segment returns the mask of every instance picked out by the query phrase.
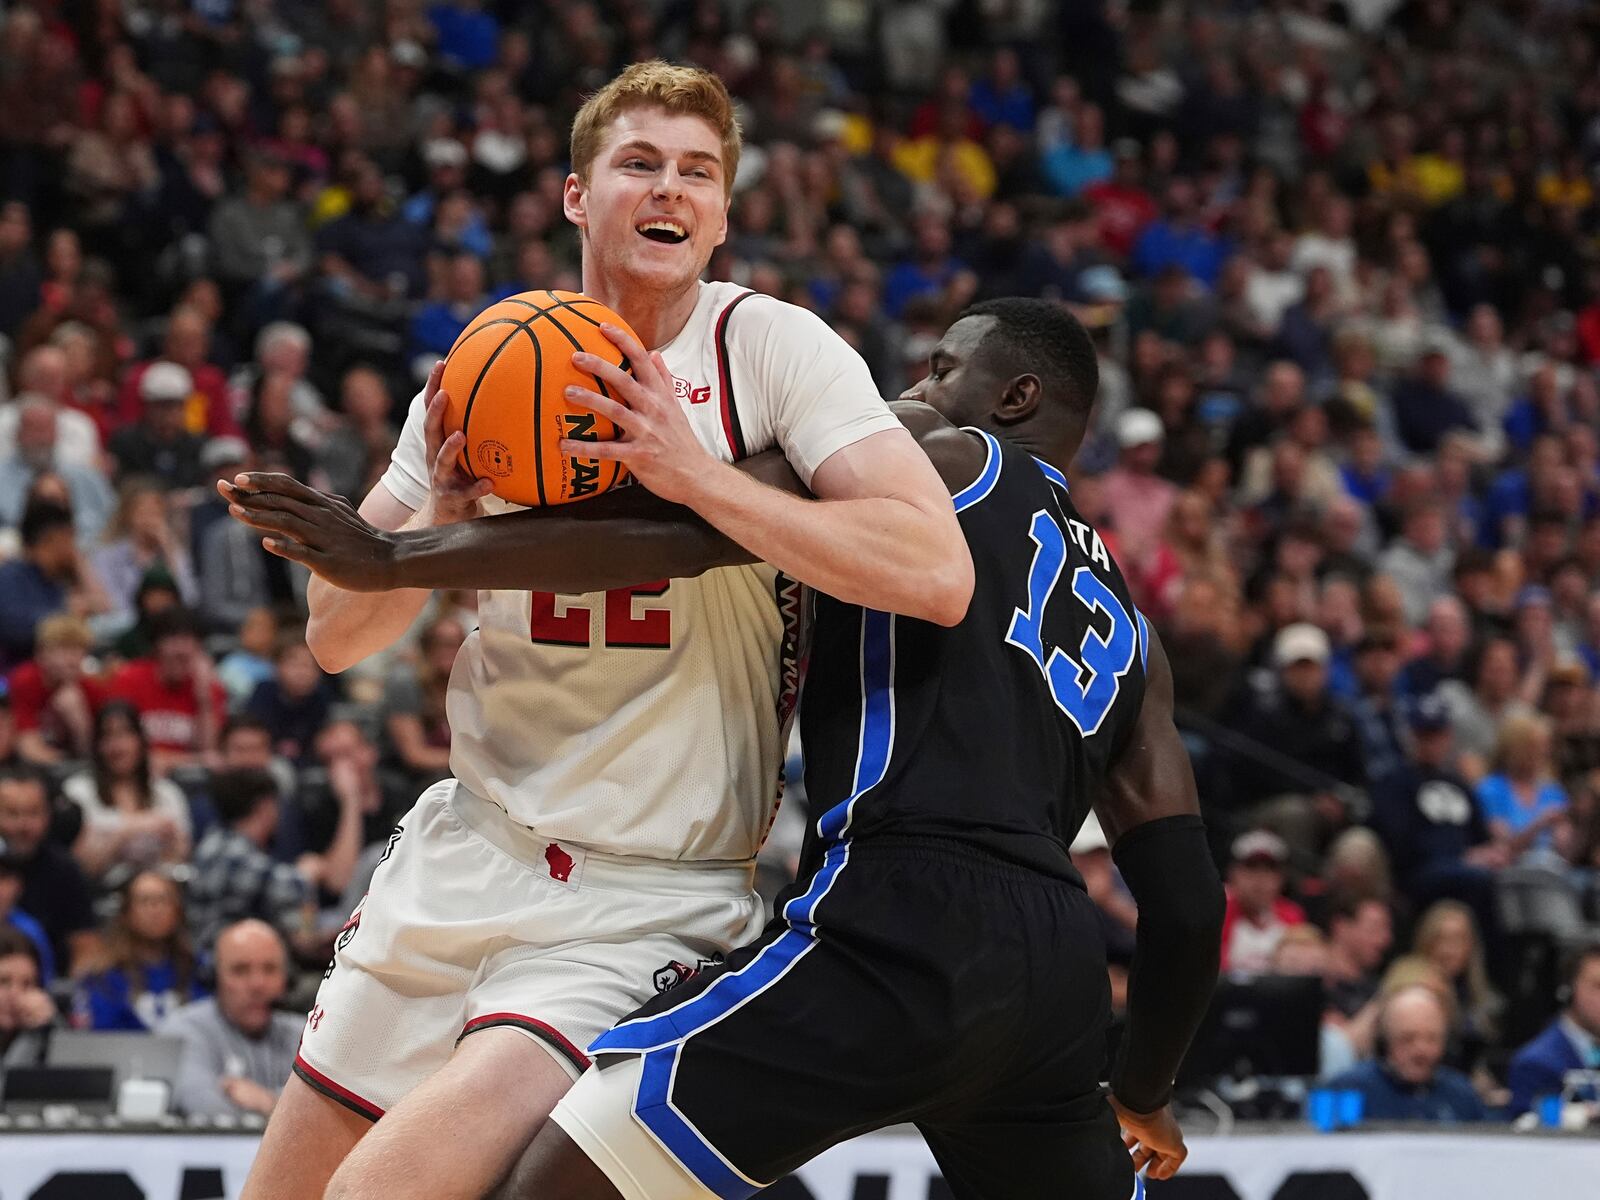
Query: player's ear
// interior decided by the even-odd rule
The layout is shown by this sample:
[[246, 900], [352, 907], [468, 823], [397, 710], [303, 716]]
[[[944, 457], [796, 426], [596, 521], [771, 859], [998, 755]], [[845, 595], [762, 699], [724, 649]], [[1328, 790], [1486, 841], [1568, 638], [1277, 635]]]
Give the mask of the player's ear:
[[1035, 413], [1042, 398], [1042, 383], [1036, 375], [1024, 374], [1013, 378], [1006, 386], [1001, 396], [996, 416], [1003, 423], [1017, 423], [1027, 419]]
[[721, 224], [714, 245], [720, 245], [724, 243], [728, 233], [729, 219], [732, 199], [731, 195], [726, 198], [721, 215]]
[[563, 195], [563, 210], [568, 221], [580, 228], [587, 228], [586, 197], [587, 190], [585, 184], [576, 173], [570, 173], [565, 181]]

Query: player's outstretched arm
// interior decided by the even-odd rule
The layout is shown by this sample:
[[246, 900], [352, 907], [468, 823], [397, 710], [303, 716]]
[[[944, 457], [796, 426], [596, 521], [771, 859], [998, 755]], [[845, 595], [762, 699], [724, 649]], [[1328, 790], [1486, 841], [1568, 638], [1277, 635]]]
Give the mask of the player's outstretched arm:
[[1170, 1178], [1187, 1154], [1169, 1104], [1174, 1077], [1210, 999], [1219, 968], [1224, 894], [1205, 836], [1192, 770], [1173, 721], [1173, 682], [1166, 653], [1152, 631], [1147, 663], [1146, 693], [1138, 720], [1108, 776], [1106, 792], [1096, 809], [1112, 847], [1113, 856], [1139, 907], [1135, 955], [1129, 978], [1127, 1026], [1111, 1076], [1112, 1099], [1138, 1170], [1148, 1165], [1151, 1178]]
[[[246, 476], [247, 488], [221, 486], [235, 517], [262, 531], [268, 551], [307, 566], [325, 586], [345, 593], [438, 588], [504, 589], [578, 593], [633, 586], [665, 578], [690, 578], [717, 567], [755, 562], [754, 556], [685, 507], [664, 501], [641, 487], [624, 487], [582, 502], [424, 528], [380, 529], [340, 498], [322, 494], [285, 475], [265, 473]], [[806, 490], [781, 453], [772, 450], [745, 460], [738, 465], [767, 486], [802, 494]]]

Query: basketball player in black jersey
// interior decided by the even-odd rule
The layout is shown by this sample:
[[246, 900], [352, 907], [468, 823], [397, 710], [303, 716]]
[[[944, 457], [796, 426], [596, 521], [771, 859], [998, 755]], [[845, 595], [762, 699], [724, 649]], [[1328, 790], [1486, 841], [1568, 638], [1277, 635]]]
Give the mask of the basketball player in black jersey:
[[[1172, 722], [1172, 682], [1165, 656], [1097, 533], [1075, 512], [1063, 472], [1083, 437], [1096, 384], [1095, 355], [1081, 326], [1044, 301], [1002, 300], [968, 309], [931, 353], [929, 374], [896, 408], [948, 482], [976, 565], [977, 586], [965, 621], [949, 630], [819, 597], [801, 715], [811, 819], [801, 872], [762, 938], [650, 1003], [591, 1045], [597, 1064], [567, 1096], [497, 1195], [528, 1200], [747, 1196], [840, 1140], [893, 1123], [917, 1123], [957, 1197], [1127, 1199], [1143, 1192], [1134, 1171], [1169, 1178], [1186, 1154], [1168, 1103], [1173, 1077], [1216, 979], [1223, 891], [1206, 847], [1189, 765]], [[256, 492], [233, 494], [248, 518], [340, 587], [465, 586], [584, 591], [748, 561], [710, 529], [641, 495], [398, 536], [361, 529], [348, 507], [276, 477], [255, 477]], [[1100, 1089], [1109, 1001], [1099, 923], [1065, 848], [1092, 806], [1141, 912], [1125, 1033], [1106, 1096]], [[750, 464], [781, 486], [782, 463]]]

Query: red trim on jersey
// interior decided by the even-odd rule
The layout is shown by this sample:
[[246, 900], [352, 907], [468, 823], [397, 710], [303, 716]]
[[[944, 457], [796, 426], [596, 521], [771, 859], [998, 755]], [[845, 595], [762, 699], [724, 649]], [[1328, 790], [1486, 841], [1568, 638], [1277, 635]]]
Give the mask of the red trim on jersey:
[[722, 423], [727, 440], [736, 460], [746, 457], [748, 453], [743, 437], [733, 393], [730, 365], [726, 342], [726, 331], [729, 318], [735, 307], [757, 293], [748, 290], [729, 302], [718, 319], [715, 336]]
[[384, 1110], [338, 1084], [309, 1065], [301, 1056], [297, 1055], [293, 1063], [293, 1072], [311, 1087], [343, 1106], [370, 1120], [376, 1121], [384, 1115]]
[[520, 1028], [534, 1034], [557, 1050], [581, 1071], [586, 1070], [591, 1062], [588, 1056], [557, 1030], [548, 1024], [527, 1015], [509, 1012], [498, 1012], [477, 1017], [467, 1022], [461, 1034], [461, 1038], [482, 1029], [500, 1026], [510, 1026]]

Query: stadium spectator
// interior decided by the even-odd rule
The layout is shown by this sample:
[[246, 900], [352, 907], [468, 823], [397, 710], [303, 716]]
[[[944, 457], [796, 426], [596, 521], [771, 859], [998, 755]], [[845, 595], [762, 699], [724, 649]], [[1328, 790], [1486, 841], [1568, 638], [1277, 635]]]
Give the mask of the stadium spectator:
[[149, 743], [137, 709], [126, 701], [114, 700], [102, 707], [94, 720], [89, 767], [63, 780], [61, 794], [82, 811], [82, 827], [71, 850], [91, 882], [117, 884], [117, 876], [129, 870], [185, 862], [192, 847], [189, 806], [181, 789], [153, 771]]
[[93, 471], [100, 468], [101, 441], [94, 420], [66, 404], [68, 364], [66, 354], [57, 346], [39, 345], [23, 354], [16, 374], [17, 403], [0, 406], [0, 462], [23, 448], [20, 426], [25, 401], [30, 401], [55, 418], [52, 437], [56, 465]]
[[43, 988], [37, 949], [28, 938], [14, 929], [0, 925], [0, 1069], [12, 1066], [40, 1066], [44, 1064], [49, 1032], [58, 1022], [57, 1007]]
[[181, 891], [169, 875], [156, 871], [140, 871], [123, 886], [118, 910], [105, 931], [102, 955], [80, 982], [74, 996], [73, 1025], [94, 1030], [151, 1031], [182, 1005], [201, 999], [206, 994], [198, 979], [198, 963], [185, 925]]
[[1392, 942], [1392, 919], [1388, 905], [1381, 899], [1346, 892], [1334, 898], [1329, 907], [1328, 927], [1329, 959], [1327, 977], [1329, 1005], [1347, 1018], [1354, 1017], [1376, 994], [1379, 981], [1378, 971]]
[[38, 972], [42, 982], [48, 985], [55, 976], [54, 954], [48, 935], [39, 921], [18, 905], [24, 885], [24, 860], [10, 849], [9, 844], [0, 837], [0, 932], [12, 931], [22, 934], [32, 943], [38, 960]]
[[1413, 939], [1413, 953], [1434, 965], [1450, 988], [1456, 1013], [1452, 1028], [1452, 1063], [1465, 1070], [1480, 1065], [1486, 1049], [1497, 1041], [1504, 1000], [1489, 981], [1484, 946], [1471, 908], [1457, 900], [1438, 900], [1421, 915]]
[[[1548, 1026], [1516, 1052], [1509, 1065], [1508, 1082], [1512, 1095], [1509, 1110], [1513, 1117], [1531, 1109], [1541, 1098], [1562, 1093], [1566, 1072], [1582, 1070], [1600, 1070], [1600, 942], [1581, 945], [1569, 953], [1562, 970], [1562, 1010]], [[1599, 1100], [1592, 1085], [1578, 1097]]]
[[[117, 428], [140, 424], [153, 394], [177, 393], [181, 409], [181, 427], [186, 433], [197, 436], [223, 436], [238, 433], [228, 401], [225, 375], [213, 360], [213, 323], [199, 306], [181, 303], [173, 308], [164, 325], [160, 356], [134, 365], [126, 372], [118, 400]], [[145, 385], [150, 371], [159, 369], [158, 383], [147, 389]], [[179, 377], [170, 367], [180, 368], [185, 374]], [[179, 385], [186, 378], [186, 388]]]
[[173, 362], [155, 362], [144, 373], [138, 386], [143, 408], [136, 423], [123, 427], [112, 437], [108, 448], [122, 475], [147, 475], [163, 477], [171, 487], [193, 487], [201, 482], [200, 452], [204, 442], [200, 434], [188, 431], [185, 411], [194, 388], [191, 372]]
[[161, 613], [150, 622], [150, 656], [127, 663], [111, 678], [110, 691], [114, 697], [127, 701], [138, 711], [156, 770], [162, 774], [179, 764], [199, 764], [214, 752], [221, 723], [226, 714], [226, 696], [215, 676], [215, 669], [200, 640], [198, 623], [188, 611], [178, 608]]
[[60, 412], [56, 407], [37, 397], [25, 397], [14, 403], [17, 416], [14, 446], [11, 455], [0, 462], [0, 524], [18, 525], [38, 482], [47, 475], [58, 477], [64, 486], [81, 543], [88, 544], [97, 539], [110, 517], [116, 500], [101, 470], [62, 458], [60, 451]]
[[450, 734], [445, 708], [446, 691], [455, 656], [466, 635], [461, 622], [450, 616], [439, 617], [425, 626], [418, 639], [416, 663], [398, 662], [385, 685], [384, 730], [393, 764], [410, 775], [417, 788], [424, 787], [449, 773]]
[[188, 553], [174, 529], [164, 488], [157, 480], [128, 476], [119, 488], [117, 508], [105, 531], [106, 542], [91, 552], [89, 561], [106, 592], [111, 608], [99, 621], [105, 635], [114, 637], [132, 626], [136, 620], [134, 602], [140, 582], [153, 570], [159, 570], [173, 581], [184, 605], [193, 605], [198, 599], [198, 589]]
[[279, 815], [280, 800], [276, 782], [265, 770], [237, 769], [215, 773], [209, 791], [220, 822], [202, 838], [193, 855], [194, 874], [189, 887], [189, 917], [197, 948], [205, 954], [225, 926], [246, 918], [259, 918], [275, 928], [297, 946], [307, 945], [312, 923], [312, 894], [307, 880], [293, 867], [276, 861], [267, 853]]
[[26, 761], [45, 766], [86, 757], [90, 751], [94, 718], [107, 699], [104, 683], [87, 669], [86, 657], [95, 640], [87, 624], [64, 613], [43, 619], [36, 628], [35, 657], [15, 668], [6, 679], [17, 736], [17, 751]]
[[1227, 878], [1227, 901], [1223, 930], [1221, 970], [1256, 973], [1270, 969], [1278, 946], [1289, 930], [1306, 922], [1305, 914], [1298, 905], [1284, 895], [1285, 873], [1289, 855], [1288, 846], [1275, 834], [1263, 829], [1245, 833], [1233, 842]]
[[292, 762], [309, 759], [317, 732], [326, 724], [333, 697], [322, 672], [301, 634], [296, 633], [280, 639], [273, 658], [273, 675], [258, 685], [245, 707], [247, 712], [265, 725], [271, 732], [275, 753]]
[[1503, 846], [1514, 860], [1531, 853], [1549, 852], [1553, 846], [1552, 829], [1563, 819], [1567, 804], [1567, 794], [1553, 774], [1551, 723], [1542, 716], [1531, 714], [1508, 717], [1501, 726], [1495, 756], [1495, 771], [1478, 784], [1478, 797], [1495, 840]]
[[69, 853], [48, 838], [52, 808], [44, 779], [34, 768], [16, 767], [0, 772], [0, 839], [6, 843], [8, 856], [21, 868], [23, 887], [16, 904], [42, 924], [48, 937], [55, 967], [63, 973], [76, 974], [100, 949], [87, 881]]
[[1378, 1121], [1417, 1120], [1450, 1123], [1488, 1120], [1490, 1116], [1465, 1075], [1443, 1064], [1449, 1028], [1448, 1010], [1440, 998], [1424, 985], [1405, 987], [1387, 998], [1378, 1015], [1381, 1057], [1361, 1064], [1327, 1081], [1331, 1089], [1358, 1091], [1363, 1097], [1362, 1119]]
[[22, 557], [0, 563], [0, 667], [13, 668], [33, 657], [37, 630], [44, 619], [61, 612], [84, 616], [105, 610], [106, 599], [74, 540], [71, 510], [43, 500], [30, 504], [21, 522]]
[[217, 675], [227, 694], [230, 709], [236, 710], [246, 704], [260, 685], [275, 677], [274, 656], [279, 639], [279, 624], [273, 608], [262, 606], [250, 610], [239, 625], [236, 645], [217, 663]]
[[173, 1097], [176, 1108], [187, 1116], [216, 1116], [249, 1113], [269, 1115], [290, 1071], [305, 1019], [275, 1009], [287, 988], [287, 958], [282, 940], [271, 926], [259, 920], [242, 920], [225, 928], [216, 940], [216, 996], [194, 1001], [172, 1012], [155, 1027], [158, 1033], [179, 1038], [184, 1048]]

